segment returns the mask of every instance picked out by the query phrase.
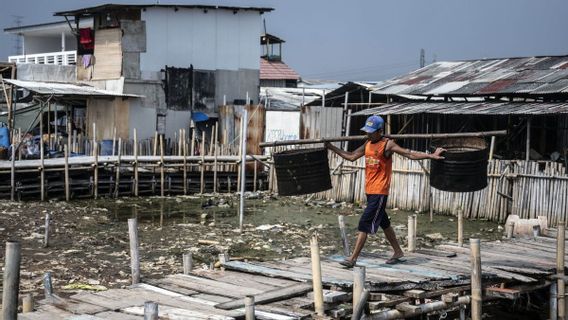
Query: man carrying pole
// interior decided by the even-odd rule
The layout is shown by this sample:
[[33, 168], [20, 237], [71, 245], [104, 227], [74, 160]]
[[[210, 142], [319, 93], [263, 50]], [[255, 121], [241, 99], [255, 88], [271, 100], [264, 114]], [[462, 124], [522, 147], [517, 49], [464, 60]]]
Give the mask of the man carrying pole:
[[396, 153], [412, 160], [433, 159], [444, 159], [441, 155], [445, 150], [441, 148], [436, 149], [434, 153], [430, 154], [413, 151], [401, 147], [392, 140], [383, 137], [384, 121], [380, 116], [373, 115], [368, 118], [361, 130], [367, 133], [368, 140], [360, 147], [352, 152], [345, 151], [325, 141], [325, 147], [347, 160], [354, 161], [365, 156], [365, 190], [367, 197], [367, 206], [359, 222], [358, 229], [359, 233], [351, 256], [340, 262], [343, 266], [350, 268], [354, 266], [366, 241], [368, 234], [375, 234], [380, 226], [394, 250], [393, 256], [385, 262], [389, 264], [395, 264], [400, 262], [404, 254], [397, 240], [394, 230], [390, 225], [390, 221], [385, 209], [388, 196], [392, 171], [392, 154]]

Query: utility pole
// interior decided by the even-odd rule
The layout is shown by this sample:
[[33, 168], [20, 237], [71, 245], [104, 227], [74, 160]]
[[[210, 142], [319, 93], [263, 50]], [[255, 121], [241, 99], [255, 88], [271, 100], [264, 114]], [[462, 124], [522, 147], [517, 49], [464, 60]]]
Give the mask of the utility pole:
[[420, 51], [420, 68], [423, 68], [425, 65], [425, 50], [422, 48]]

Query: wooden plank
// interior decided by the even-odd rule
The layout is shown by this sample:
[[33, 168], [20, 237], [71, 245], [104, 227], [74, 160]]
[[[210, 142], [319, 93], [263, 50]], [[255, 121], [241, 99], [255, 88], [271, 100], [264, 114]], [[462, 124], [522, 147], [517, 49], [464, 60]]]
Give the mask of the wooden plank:
[[106, 320], [140, 320], [140, 317], [133, 315], [128, 314], [114, 311], [105, 311], [107, 312], [102, 312], [94, 315], [101, 318], [102, 318]]
[[165, 281], [162, 279], [146, 279], [148, 280], [144, 280], [144, 282], [149, 284], [155, 286], [171, 291], [179, 293], [183, 295], [189, 296], [198, 294], [198, 292], [184, 287], [179, 286], [173, 283]]
[[257, 289], [244, 287], [226, 283], [219, 282], [209, 279], [188, 275], [177, 274], [179, 275], [175, 275], [167, 276], [163, 281], [175, 284], [175, 285], [193, 290], [198, 292], [235, 298], [243, 298], [247, 295], [252, 295], [261, 293], [262, 291]]
[[[197, 310], [190, 310], [168, 306], [163, 305], [159, 305], [159, 317], [166, 319], [176, 319], [215, 320], [234, 320], [234, 318], [225, 316], [215, 315], [208, 314]], [[144, 316], [144, 306], [134, 306], [121, 309], [122, 312], [139, 316]]]
[[490, 297], [507, 299], [514, 300], [518, 299], [520, 297], [521, 293], [519, 290], [513, 289], [495, 287], [485, 288], [485, 296]]
[[53, 297], [46, 299], [41, 301], [40, 304], [48, 303], [62, 310], [64, 310], [73, 314], [93, 314], [105, 311], [109, 311], [111, 309], [109, 308], [85, 302], [81, 302], [71, 299], [67, 299], [59, 297], [54, 295]]
[[38, 306], [35, 312], [18, 314], [18, 320], [35, 320], [56, 319], [64, 319], [73, 315], [73, 314], [48, 304]]
[[241, 272], [237, 272], [229, 270], [220, 271], [218, 270], [211, 270], [199, 269], [193, 271], [193, 274], [203, 277], [223, 282], [230, 283], [238, 285], [242, 285], [244, 281], [252, 281], [256, 283], [279, 287], [285, 287], [297, 283], [297, 281], [268, 277], [260, 275], [250, 274], [244, 274]]
[[[263, 292], [259, 294], [254, 295], [255, 299], [255, 304], [263, 304], [302, 295], [313, 289], [312, 288], [312, 284], [300, 283], [288, 287], [275, 289], [270, 291]], [[228, 310], [237, 308], [244, 307], [244, 300], [241, 298], [236, 300], [216, 305], [217, 308]]]

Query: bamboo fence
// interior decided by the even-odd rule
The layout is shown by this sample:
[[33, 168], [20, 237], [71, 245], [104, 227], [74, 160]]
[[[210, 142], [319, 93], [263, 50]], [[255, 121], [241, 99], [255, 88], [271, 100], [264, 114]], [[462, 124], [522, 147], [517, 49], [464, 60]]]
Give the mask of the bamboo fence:
[[[388, 207], [412, 211], [429, 211], [431, 206], [435, 214], [456, 215], [458, 210], [462, 210], [464, 217], [504, 222], [509, 214], [516, 214], [523, 218], [535, 218], [539, 216], [546, 216], [550, 224], [555, 224], [559, 221], [566, 221], [568, 209], [568, 176], [565, 166], [561, 163], [537, 161], [503, 160], [490, 160], [488, 167], [488, 185], [485, 189], [474, 192], [460, 193], [441, 191], [430, 187], [429, 178], [429, 160], [413, 161], [397, 155], [393, 155], [393, 172], [388, 203]], [[364, 157], [354, 162], [346, 161], [334, 154], [330, 153], [330, 168], [333, 188], [315, 195], [315, 199], [332, 199], [339, 202], [343, 201], [363, 204], [366, 200], [364, 189]], [[272, 182], [271, 186], [277, 185]]]

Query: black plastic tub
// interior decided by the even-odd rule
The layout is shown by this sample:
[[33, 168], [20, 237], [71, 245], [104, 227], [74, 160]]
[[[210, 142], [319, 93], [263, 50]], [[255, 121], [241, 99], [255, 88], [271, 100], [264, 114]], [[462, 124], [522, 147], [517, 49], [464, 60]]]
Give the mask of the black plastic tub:
[[332, 188], [328, 160], [328, 151], [324, 148], [316, 148], [314, 149], [307, 149], [289, 150], [277, 153], [273, 155], [277, 179], [278, 191], [279, 195], [287, 196], [309, 194], [327, 190]]
[[470, 192], [484, 189], [487, 185], [487, 171], [489, 150], [485, 140], [481, 138], [452, 138], [433, 141], [433, 149], [440, 147], [448, 150], [441, 155], [445, 157], [445, 160], [431, 160], [430, 181], [431, 186], [440, 190], [454, 192]]

